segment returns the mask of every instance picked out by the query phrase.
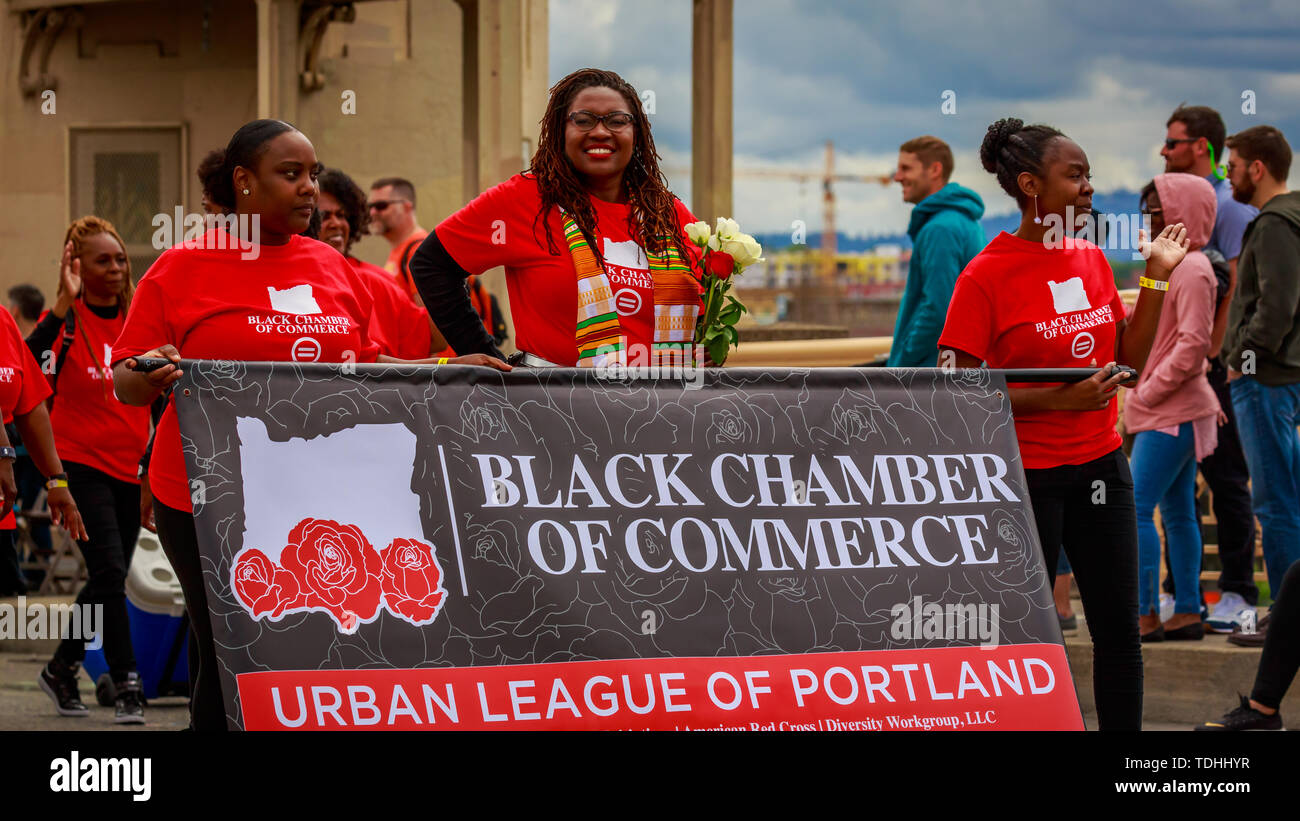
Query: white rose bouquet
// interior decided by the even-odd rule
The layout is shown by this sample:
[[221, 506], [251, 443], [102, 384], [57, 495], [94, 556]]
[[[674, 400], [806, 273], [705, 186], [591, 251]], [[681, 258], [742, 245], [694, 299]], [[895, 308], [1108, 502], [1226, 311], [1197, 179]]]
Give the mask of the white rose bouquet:
[[728, 218], [718, 218], [714, 231], [703, 221], [688, 224], [685, 228], [688, 239], [704, 251], [701, 278], [705, 290], [704, 307], [696, 326], [695, 344], [704, 346], [713, 362], [721, 366], [728, 356], [731, 348], [739, 346], [739, 335], [735, 326], [747, 308], [732, 292], [732, 278], [757, 262], [763, 261], [761, 245], [750, 235], [742, 233], [737, 222]]

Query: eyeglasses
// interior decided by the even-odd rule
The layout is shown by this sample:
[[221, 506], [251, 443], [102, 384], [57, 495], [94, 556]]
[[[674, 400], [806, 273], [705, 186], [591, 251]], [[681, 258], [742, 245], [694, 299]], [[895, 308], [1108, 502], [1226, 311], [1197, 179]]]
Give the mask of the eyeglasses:
[[1189, 138], [1175, 139], [1167, 138], [1164, 142], [1165, 148], [1168, 150], [1174, 150], [1179, 143], [1187, 143], [1196, 142], [1199, 138]]
[[597, 115], [584, 110], [569, 114], [567, 120], [581, 131], [585, 132], [592, 131], [598, 122], [603, 123], [612, 132], [623, 130], [633, 123], [633, 117], [625, 112], [617, 111], [602, 115]]
[[392, 200], [379, 200], [368, 203], [368, 209], [381, 212], [387, 209], [390, 205], [398, 203], [405, 203], [410, 201], [403, 199], [396, 199]]

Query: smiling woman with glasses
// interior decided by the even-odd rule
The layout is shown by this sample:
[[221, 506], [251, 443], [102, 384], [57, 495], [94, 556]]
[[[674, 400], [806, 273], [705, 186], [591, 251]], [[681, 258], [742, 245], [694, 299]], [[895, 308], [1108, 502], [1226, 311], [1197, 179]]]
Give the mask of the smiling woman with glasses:
[[430, 233], [410, 262], [411, 272], [436, 324], [457, 352], [499, 353], [472, 309], [464, 288], [465, 277], [504, 265], [522, 365], [599, 366], [613, 363], [675, 365], [689, 360], [701, 290], [689, 264], [698, 251], [687, 241], [683, 227], [696, 219], [666, 186], [647, 118], [635, 89], [613, 72], [585, 68], [566, 77], [552, 88], [537, 148], [528, 170], [485, 192]]

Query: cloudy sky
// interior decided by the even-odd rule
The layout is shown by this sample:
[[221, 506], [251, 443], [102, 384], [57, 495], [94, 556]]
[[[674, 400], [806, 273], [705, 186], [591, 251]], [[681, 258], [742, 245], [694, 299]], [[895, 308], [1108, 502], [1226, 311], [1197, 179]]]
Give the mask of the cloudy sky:
[[[819, 169], [826, 139], [834, 140], [841, 173], [891, 173], [902, 141], [929, 132], [949, 141], [956, 155], [955, 181], [979, 191], [990, 214], [1011, 212], [1013, 203], [978, 164], [978, 146], [989, 123], [1005, 115], [1056, 126], [1080, 143], [1091, 159], [1094, 185], [1101, 191], [1136, 190], [1164, 167], [1158, 154], [1168, 115], [1180, 102], [1211, 105], [1223, 114], [1229, 133], [1263, 122], [1278, 126], [1300, 146], [1300, 4], [1293, 0], [1271, 2], [1094, 0], [1088, 3], [931, 0], [735, 0], [735, 169]], [[675, 192], [689, 204], [691, 0], [550, 0], [550, 73], [552, 82], [585, 65], [612, 69], [655, 100], [654, 132]], [[793, 220], [804, 219], [813, 231], [822, 223], [819, 185], [749, 179], [736, 175], [735, 215], [749, 231], [788, 231]], [[837, 188], [839, 229], [850, 234], [881, 234], [905, 230], [910, 210], [894, 185], [840, 184]], [[941, 113], [944, 91], [955, 92], [956, 114]], [[1243, 114], [1243, 92], [1254, 91], [1255, 114]]]

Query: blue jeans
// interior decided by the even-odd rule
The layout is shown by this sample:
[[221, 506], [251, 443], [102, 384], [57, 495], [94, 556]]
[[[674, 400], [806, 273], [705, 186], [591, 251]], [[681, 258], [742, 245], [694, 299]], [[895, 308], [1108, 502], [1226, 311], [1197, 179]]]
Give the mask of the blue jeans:
[[1131, 458], [1139, 544], [1139, 614], [1146, 615], [1159, 610], [1159, 582], [1161, 563], [1161, 544], [1153, 516], [1158, 503], [1164, 525], [1176, 594], [1175, 613], [1200, 613], [1199, 574], [1203, 547], [1195, 507], [1195, 482], [1197, 467], [1192, 422], [1183, 422], [1176, 437], [1155, 431], [1144, 431], [1136, 434]]
[[1300, 421], [1300, 384], [1269, 386], [1259, 383], [1253, 376], [1241, 376], [1229, 384], [1242, 445], [1249, 467], [1253, 507], [1262, 527], [1262, 544], [1270, 591], [1280, 591], [1284, 575], [1292, 563], [1300, 559], [1300, 438], [1295, 427]]

